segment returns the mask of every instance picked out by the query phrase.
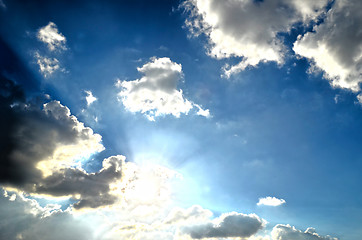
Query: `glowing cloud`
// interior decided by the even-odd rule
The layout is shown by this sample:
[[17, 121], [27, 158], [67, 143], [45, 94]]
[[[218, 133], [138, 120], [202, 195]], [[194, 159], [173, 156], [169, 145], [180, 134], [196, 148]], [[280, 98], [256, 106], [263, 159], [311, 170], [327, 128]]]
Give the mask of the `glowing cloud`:
[[140, 68], [136, 69], [145, 76], [140, 79], [129, 81], [118, 81], [115, 85], [123, 89], [119, 93], [119, 97], [126, 109], [132, 112], [140, 112], [146, 115], [150, 121], [154, 121], [156, 117], [169, 114], [179, 118], [181, 114], [188, 114], [191, 109], [196, 105], [199, 110], [196, 114], [207, 117], [210, 116], [209, 110], [204, 110], [199, 106], [184, 98], [182, 90], [177, 90], [177, 85], [183, 76], [181, 64], [178, 64], [165, 57], [166, 58], [151, 58], [151, 61], [145, 64]]
[[66, 39], [63, 34], [59, 32], [57, 27], [55, 23], [51, 22], [49, 22], [49, 24], [39, 29], [37, 34], [37, 38], [41, 41], [47, 44], [50, 51], [59, 50], [66, 50]]
[[279, 33], [290, 31], [293, 25], [299, 22], [306, 24], [314, 20], [320, 15], [329, 0], [317, 1], [300, 1], [296, 0], [290, 1], [281, 0], [273, 1], [261, 1], [245, 0], [241, 1], [227, 0], [223, 1], [211, 0], [186, 0], [182, 5], [189, 13], [185, 23], [192, 36], [205, 35], [208, 41], [207, 52], [212, 57], [219, 59], [234, 57], [238, 57], [242, 58], [241, 62], [232, 66], [226, 65], [224, 68], [224, 76], [228, 77], [243, 70], [249, 66], [255, 67], [261, 62], [266, 62], [271, 61], [281, 64], [284, 62], [284, 55], [286, 51], [282, 42], [278, 37]]

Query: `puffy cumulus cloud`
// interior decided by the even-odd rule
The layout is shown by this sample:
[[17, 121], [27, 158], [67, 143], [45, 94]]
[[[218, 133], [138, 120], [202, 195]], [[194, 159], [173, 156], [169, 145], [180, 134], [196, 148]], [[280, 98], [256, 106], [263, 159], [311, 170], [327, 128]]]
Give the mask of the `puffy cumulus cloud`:
[[59, 50], [66, 50], [66, 39], [64, 35], [58, 31], [58, 29], [55, 23], [49, 21], [48, 25], [47, 25], [43, 27], [38, 30], [37, 35], [38, 40], [39, 40], [47, 44], [48, 48], [50, 51]]
[[317, 234], [314, 228], [309, 228], [305, 231], [304, 232], [293, 227], [289, 225], [277, 224], [273, 229], [271, 233], [272, 239], [273, 240], [337, 240], [339, 239], [333, 237], [327, 236], [321, 236]]
[[261, 1], [247, 0], [227, 0], [223, 1], [211, 0], [186, 0], [182, 5], [189, 13], [186, 24], [189, 29], [192, 36], [196, 36], [203, 34], [207, 37], [208, 43], [207, 49], [209, 55], [218, 59], [234, 57], [242, 57], [242, 62], [232, 66], [226, 65], [224, 68], [224, 76], [228, 77], [232, 74], [239, 72], [250, 66], [255, 66], [262, 62], [274, 61], [279, 64], [283, 64], [285, 51], [282, 41], [278, 37], [278, 33], [289, 32], [294, 24], [299, 23], [307, 24], [316, 19], [323, 11], [329, 0], [314, 1], [284, 0]]
[[283, 199], [279, 199], [275, 197], [271, 197], [270, 196], [263, 198], [259, 198], [259, 200], [257, 204], [258, 206], [262, 205], [271, 206], [279, 206], [286, 203], [287, 202]]
[[204, 110], [198, 105], [184, 98], [182, 90], [178, 90], [177, 87], [178, 82], [182, 79], [183, 74], [181, 65], [171, 61], [169, 58], [163, 57], [165, 58], [151, 58], [151, 61], [145, 64], [141, 68], [137, 68], [138, 71], [144, 75], [142, 78], [131, 81], [119, 81], [115, 84], [122, 89], [119, 93], [119, 97], [126, 109], [132, 112], [140, 112], [146, 115], [148, 119], [154, 121], [157, 116], [170, 114], [178, 118], [182, 114], [188, 114], [193, 107], [197, 107], [198, 111], [196, 114], [207, 117], [210, 117], [209, 110]]
[[315, 27], [313, 32], [308, 32], [303, 36], [299, 36], [293, 47], [294, 51], [301, 56], [311, 60], [311, 73], [322, 69], [325, 78], [329, 80], [332, 86], [349, 89], [353, 91], [360, 91], [359, 85], [362, 80], [362, 56], [361, 52], [362, 48], [362, 25], [361, 27], [362, 15], [360, 10], [362, 7], [362, 2], [358, 0], [336, 0], [327, 14], [327, 16], [323, 23]]
[[34, 56], [39, 67], [39, 70], [42, 75], [46, 78], [53, 74], [55, 72], [59, 70], [65, 70], [60, 67], [60, 63], [58, 59], [56, 58], [51, 58], [45, 57], [40, 55], [39, 52], [35, 52]]
[[192, 238], [196, 239], [209, 238], [219, 238], [242, 237], [244, 238], [252, 236], [265, 226], [265, 221], [256, 215], [254, 214], [245, 214], [232, 212], [224, 214], [210, 222], [192, 226], [185, 227], [183, 230], [184, 233], [189, 234]]
[[94, 94], [90, 91], [88, 90], [83, 91], [88, 95], [85, 97], [88, 107], [90, 105], [98, 99], [92, 95]]

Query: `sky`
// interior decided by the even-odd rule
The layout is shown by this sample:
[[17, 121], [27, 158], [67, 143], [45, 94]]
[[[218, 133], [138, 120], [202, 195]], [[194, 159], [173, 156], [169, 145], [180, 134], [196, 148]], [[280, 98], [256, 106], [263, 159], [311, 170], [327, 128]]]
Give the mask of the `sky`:
[[57, 239], [98, 240], [148, 239], [175, 240], [211, 239], [216, 240], [356, 240], [361, 238], [362, 206], [362, 134], [362, 11], [362, 1], [356, 0], [128, 0], [113, 1], [81, 0], [68, 1], [51, 0], [0, 0], [0, 239], [29, 240]]

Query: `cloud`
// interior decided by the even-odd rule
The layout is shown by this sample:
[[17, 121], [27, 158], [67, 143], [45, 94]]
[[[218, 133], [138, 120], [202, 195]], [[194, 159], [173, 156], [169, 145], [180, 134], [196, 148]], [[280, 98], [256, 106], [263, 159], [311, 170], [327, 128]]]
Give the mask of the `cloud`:
[[171, 61], [169, 58], [163, 57], [165, 58], [151, 58], [151, 61], [145, 64], [141, 68], [137, 68], [138, 71], [144, 75], [142, 78], [131, 81], [118, 81], [115, 85], [123, 89], [119, 93], [119, 97], [126, 109], [132, 112], [140, 112], [146, 115], [148, 119], [154, 121], [157, 116], [170, 114], [178, 118], [182, 114], [188, 114], [191, 109], [195, 106], [199, 107], [198, 115], [209, 117], [209, 110], [204, 110], [198, 105], [184, 98], [182, 90], [178, 90], [177, 87], [178, 82], [182, 79], [183, 74], [181, 65]]
[[258, 206], [262, 205], [271, 206], [279, 206], [286, 203], [287, 202], [283, 199], [279, 199], [275, 197], [271, 197], [270, 196], [263, 198], [259, 198], [259, 200], [257, 204]]
[[293, 227], [289, 225], [285, 225], [279, 224], [273, 228], [271, 235], [273, 240], [324, 240], [337, 240], [339, 239], [328, 236], [321, 236], [317, 234], [314, 228], [309, 228], [305, 231], [304, 232]]
[[58, 29], [55, 23], [49, 21], [48, 25], [47, 25], [43, 27], [38, 30], [37, 35], [38, 40], [39, 40], [47, 44], [50, 51], [61, 50], [66, 50], [66, 39], [64, 35], [58, 31]]
[[[27, 198], [22, 194], [13, 194], [17, 197], [11, 202], [5, 191], [5, 192], [0, 195], [0, 239], [14, 239], [18, 240], [25, 239], [30, 240], [35, 239], [39, 240], [54, 239], [85, 240], [94, 239], [92, 229], [86, 223], [79, 219], [75, 219], [69, 211], [63, 211], [59, 209], [60, 205], [54, 204], [49, 204], [43, 207], [42, 208], [36, 200]], [[0, 189], [0, 193], [4, 192]]]
[[257, 1], [249, 0], [241, 1], [227, 0], [223, 1], [211, 0], [185, 0], [182, 5], [189, 14], [185, 24], [192, 36], [198, 36], [203, 33], [207, 38], [208, 43], [207, 48], [207, 53], [213, 57], [219, 59], [235, 57], [242, 58], [241, 62], [232, 66], [227, 65], [223, 68], [225, 78], [231, 75], [239, 72], [250, 66], [256, 67], [260, 62], [267, 62], [272, 61], [283, 65], [286, 49], [278, 35], [280, 33], [289, 32], [293, 26], [297, 23], [307, 24], [316, 19], [323, 11], [329, 0], [316, 1], [310, 0], [306, 1], [292, 0]]
[[299, 36], [294, 45], [293, 49], [297, 54], [310, 60], [311, 64], [310, 72], [314, 72], [323, 71], [324, 78], [328, 79], [333, 87], [345, 88], [356, 92], [360, 90], [359, 84], [362, 80], [362, 53], [361, 55], [362, 43], [361, 27], [362, 13], [358, 10], [362, 8], [362, 2], [357, 0], [347, 1], [344, 0], [334, 1], [333, 7], [328, 12], [326, 18], [323, 23], [315, 27], [313, 32], [308, 32], [303, 36]]
[[49, 58], [42, 56], [37, 52], [36, 51], [34, 56], [35, 56], [37, 63], [38, 64], [40, 73], [46, 78], [53, 74], [55, 72], [59, 70], [63, 70], [60, 66], [59, 60], [55, 58]]
[[254, 214], [245, 214], [232, 212], [230, 213], [222, 214], [220, 217], [215, 219], [211, 222], [201, 224], [188, 227], [185, 227], [183, 231], [188, 234], [194, 239], [211, 238], [218, 238], [241, 237], [249, 237], [253, 235], [263, 228], [265, 224], [264, 220]]
[[85, 90], [87, 91], [84, 92], [88, 95], [84, 98], [86, 98], [86, 101], [88, 106], [97, 100], [97, 98], [92, 95], [94, 94], [90, 91]]
[[88, 173], [81, 167], [82, 161], [86, 161], [92, 155], [104, 150], [101, 135], [93, 133], [92, 129], [86, 127], [73, 116], [68, 108], [55, 101], [48, 102], [40, 109], [32, 104], [25, 102], [20, 90], [11, 81], [3, 78], [0, 112], [4, 118], [1, 125], [1, 136], [0, 183], [7, 188], [13, 188], [33, 194], [70, 197], [76, 201], [75, 208], [89, 207], [93, 208], [114, 203], [118, 199], [110, 193], [110, 185], [120, 179], [122, 174], [121, 169], [125, 159], [122, 155], [114, 156], [103, 160], [102, 167], [98, 172]]

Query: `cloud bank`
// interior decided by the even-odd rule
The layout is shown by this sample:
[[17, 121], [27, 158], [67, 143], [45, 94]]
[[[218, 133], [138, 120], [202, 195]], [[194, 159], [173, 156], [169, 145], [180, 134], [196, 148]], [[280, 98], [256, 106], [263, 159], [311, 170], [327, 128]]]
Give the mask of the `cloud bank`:
[[163, 115], [172, 115], [179, 118], [181, 114], [188, 114], [193, 107], [197, 107], [199, 109], [196, 114], [207, 117], [210, 116], [209, 110], [204, 110], [198, 105], [185, 98], [182, 90], [177, 89], [178, 82], [183, 78], [182, 65], [172, 62], [169, 58], [163, 57], [165, 58], [151, 58], [151, 61], [136, 69], [144, 75], [142, 78], [131, 81], [119, 81], [115, 84], [122, 89], [119, 93], [120, 99], [127, 110], [131, 112], [140, 112], [148, 117], [148, 119], [154, 121], [156, 117]]

